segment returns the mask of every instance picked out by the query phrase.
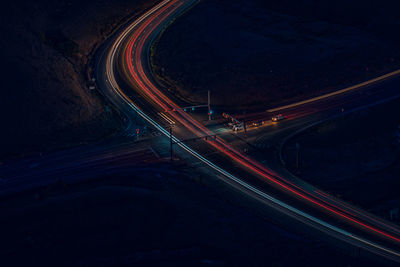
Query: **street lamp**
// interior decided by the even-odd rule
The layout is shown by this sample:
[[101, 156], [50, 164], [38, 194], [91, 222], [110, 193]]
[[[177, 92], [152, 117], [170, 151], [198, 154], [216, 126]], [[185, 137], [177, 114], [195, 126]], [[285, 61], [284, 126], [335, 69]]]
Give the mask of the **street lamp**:
[[171, 122], [169, 126], [170, 126], [169, 128], [170, 132], [169, 130], [170, 136], [170, 160], [172, 163], [173, 159], [173, 141], [172, 136], [173, 138], [172, 131], [173, 127], [175, 124], [175, 122]]

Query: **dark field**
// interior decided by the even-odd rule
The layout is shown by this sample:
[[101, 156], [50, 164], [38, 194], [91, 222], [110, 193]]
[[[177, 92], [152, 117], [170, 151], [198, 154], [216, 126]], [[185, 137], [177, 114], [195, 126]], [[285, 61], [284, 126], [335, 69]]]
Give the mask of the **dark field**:
[[[400, 208], [400, 197], [398, 189], [400, 185], [400, 141], [398, 135], [400, 131], [400, 119], [395, 115], [400, 113], [400, 99], [392, 102], [379, 105], [370, 109], [356, 112], [311, 128], [291, 140], [284, 149], [284, 157], [293, 173], [298, 173], [301, 178], [344, 199], [389, 219], [390, 210]], [[296, 169], [295, 144], [300, 143], [300, 170]], [[397, 216], [391, 220], [400, 222]]]
[[365, 266], [377, 264], [360, 259], [357, 251], [344, 253], [321, 242], [315, 237], [278, 225], [275, 218], [262, 217], [242, 208], [246, 201], [236, 194], [238, 205], [221, 199], [221, 194], [199, 183], [197, 176], [179, 173], [173, 168], [163, 165], [152, 166], [152, 171], [143, 172], [138, 170], [135, 175], [124, 176], [118, 175], [98, 177], [97, 181], [74, 185], [59, 183], [9, 199], [2, 199], [0, 206], [2, 217], [0, 246], [2, 266], [197, 266]]
[[153, 64], [159, 76], [163, 76], [171, 85], [176, 85], [174, 90], [184, 98], [196, 102], [205, 102], [207, 89], [212, 90], [212, 103], [220, 110], [260, 110], [331, 91], [386, 73], [400, 67], [399, 36], [395, 33], [399, 31], [397, 1], [317, 1], [272, 1], [204, 0], [176, 21], [164, 33], [154, 48]]

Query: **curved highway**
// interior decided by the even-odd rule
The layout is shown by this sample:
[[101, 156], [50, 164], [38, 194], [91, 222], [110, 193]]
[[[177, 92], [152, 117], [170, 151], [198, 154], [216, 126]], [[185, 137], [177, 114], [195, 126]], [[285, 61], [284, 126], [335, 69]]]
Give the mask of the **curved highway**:
[[[217, 136], [213, 130], [202, 123], [181, 108], [181, 103], [169, 94], [168, 90], [159, 85], [152, 75], [151, 68], [149, 64], [149, 53], [152, 42], [162, 30], [173, 19], [196, 3], [194, 0], [164, 0], [135, 20], [129, 23], [104, 45], [102, 55], [98, 62], [96, 71], [99, 84], [103, 92], [128, 118], [133, 119], [138, 115], [163, 134], [169, 137], [171, 133], [169, 128], [173, 127], [172, 140], [184, 151], [192, 156], [194, 160], [201, 161], [231, 184], [243, 192], [282, 212], [287, 214], [303, 222], [349, 243], [400, 263], [400, 229], [396, 226], [389, 223], [364, 211], [337, 200], [325, 193], [304, 182], [289, 177], [287, 172], [277, 169], [272, 170], [255, 158], [249, 156], [236, 146], [232, 145], [228, 138]], [[200, 144], [190, 146], [180, 140], [201, 137]], [[311, 104], [307, 102], [304, 106]]]

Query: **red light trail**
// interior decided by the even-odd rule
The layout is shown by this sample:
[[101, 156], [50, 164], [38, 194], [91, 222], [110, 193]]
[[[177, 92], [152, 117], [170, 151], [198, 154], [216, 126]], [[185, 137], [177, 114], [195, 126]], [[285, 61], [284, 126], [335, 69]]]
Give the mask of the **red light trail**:
[[[206, 135], [215, 135], [211, 131], [194, 119], [158, 89], [150, 80], [146, 74], [142, 65], [143, 53], [143, 48], [149, 37], [160, 24], [180, 7], [185, 2], [176, 0], [168, 3], [154, 13], [135, 30], [124, 50], [125, 56], [125, 60], [124, 65], [128, 66], [128, 77], [131, 81], [140, 91], [144, 95], [153, 102], [163, 111], [168, 111], [170, 115], [192, 133], [200, 137]], [[279, 176], [259, 163], [238, 151], [232, 147], [222, 138], [218, 137], [214, 140], [204, 140], [210, 145], [222, 153], [258, 175], [271, 182], [278, 187], [287, 191], [309, 203], [350, 222], [396, 242], [400, 242], [400, 238], [393, 234], [370, 224], [372, 222], [380, 225], [392, 232], [400, 233], [400, 230], [387, 224], [381, 220], [370, 216], [363, 212], [347, 206], [343, 203], [340, 203], [321, 191], [308, 191]], [[339, 204], [349, 210], [346, 210], [336, 205], [334, 203]], [[134, 54], [134, 61], [131, 59]], [[360, 218], [360, 214], [364, 219]]]

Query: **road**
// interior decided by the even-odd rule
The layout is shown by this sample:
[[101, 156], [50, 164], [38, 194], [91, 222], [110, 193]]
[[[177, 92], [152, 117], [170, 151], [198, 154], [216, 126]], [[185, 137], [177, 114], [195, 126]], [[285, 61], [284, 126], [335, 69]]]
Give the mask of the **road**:
[[[341, 201], [308, 184], [289, 173], [280, 163], [274, 154], [276, 145], [298, 129], [321, 120], [371, 104], [397, 97], [394, 84], [399, 84], [399, 79], [395, 78], [357, 90], [348, 91], [317, 101], [311, 101], [275, 110], [246, 115], [248, 120], [270, 119], [274, 112], [282, 112], [288, 117], [286, 121], [276, 124], [269, 122], [262, 127], [249, 130], [245, 138], [243, 131], [233, 135], [230, 131], [221, 131], [221, 124], [214, 121], [208, 122], [205, 115], [185, 113], [180, 107], [186, 104], [169, 94], [168, 90], [159, 84], [152, 74], [149, 58], [151, 44], [162, 30], [173, 19], [196, 3], [192, 0], [166, 0], [157, 5], [138, 18], [127, 23], [103, 44], [96, 57], [96, 75], [99, 86], [103, 93], [127, 118], [125, 133], [134, 133], [138, 121], [143, 120], [166, 137], [170, 136], [169, 128], [173, 127], [173, 140], [177, 155], [193, 165], [199, 163], [207, 169], [209, 175], [214, 175], [242, 193], [279, 212], [291, 217], [307, 226], [343, 241], [394, 261], [400, 262], [399, 246], [400, 242], [400, 231], [398, 227], [375, 216]], [[65, 179], [80, 180], [97, 174], [112, 173], [123, 168], [135, 170], [141, 169], [140, 162], [159, 162], [158, 153], [152, 149], [156, 146], [162, 146], [161, 151], [168, 147], [168, 143], [155, 141], [134, 143], [131, 139], [121, 136], [90, 146], [84, 146], [12, 163], [0, 167], [0, 194], [15, 192]], [[199, 137], [203, 137], [196, 142], [184, 142], [180, 141]], [[272, 146], [271, 150], [261, 150], [257, 147]]]
[[[339, 238], [344, 239], [366, 249], [394, 260], [399, 261], [400, 255], [397, 251], [400, 243], [400, 230], [395, 226], [363, 211], [339, 201], [308, 184], [298, 180], [282, 169], [272, 169], [255, 158], [244, 153], [227, 138], [217, 135], [214, 139], [214, 131], [188, 113], [181, 109], [181, 104], [169, 94], [167, 89], [159, 85], [152, 74], [149, 62], [149, 52], [152, 42], [170, 19], [175, 17], [196, 1], [168, 0], [162, 2], [120, 32], [104, 55], [103, 60], [99, 65], [98, 73], [105, 94], [122, 110], [127, 114], [134, 112], [140, 115], [155, 128], [165, 135], [169, 136], [169, 127], [173, 127], [173, 140], [180, 148], [193, 156], [193, 160], [200, 160], [244, 192], [268, 202], [272, 206], [277, 207], [282, 211], [306, 223], [312, 223], [314, 227], [323, 228]], [[329, 106], [323, 103], [313, 101], [294, 106], [288, 118], [293, 121], [298, 118], [316, 113], [321, 116], [320, 111], [330, 111], [337, 109], [337, 105]], [[179, 140], [189, 139], [206, 136], [210, 138], [204, 138], [193, 147]], [[333, 96], [339, 99], [336, 103], [354, 102], [351, 96], [343, 94]], [[309, 109], [313, 111], [309, 113], [302, 112]], [[325, 109], [320, 109], [317, 105], [322, 105]]]

